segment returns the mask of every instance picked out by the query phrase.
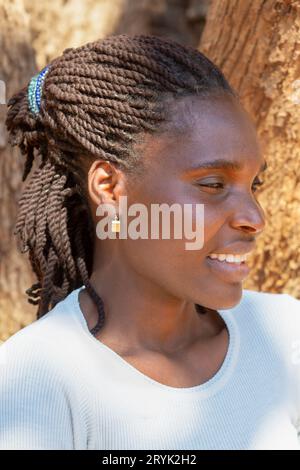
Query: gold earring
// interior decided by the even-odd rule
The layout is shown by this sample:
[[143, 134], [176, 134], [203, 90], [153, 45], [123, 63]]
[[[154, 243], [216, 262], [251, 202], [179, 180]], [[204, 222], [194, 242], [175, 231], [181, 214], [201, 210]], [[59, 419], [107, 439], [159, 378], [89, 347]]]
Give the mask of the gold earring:
[[120, 232], [120, 222], [119, 218], [117, 214], [115, 214], [115, 218], [112, 222], [112, 232]]

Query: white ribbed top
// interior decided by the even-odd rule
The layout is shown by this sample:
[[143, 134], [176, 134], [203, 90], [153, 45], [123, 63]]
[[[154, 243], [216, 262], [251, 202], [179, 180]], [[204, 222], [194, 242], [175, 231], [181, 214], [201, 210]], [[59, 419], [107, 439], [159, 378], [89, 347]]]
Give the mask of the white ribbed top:
[[232, 309], [218, 310], [225, 322], [229, 333], [229, 347], [222, 365], [211, 379], [200, 385], [184, 388], [171, 387], [160, 383], [144, 374], [91, 334], [79, 305], [78, 296], [81, 287], [72, 292], [46, 315], [16, 333], [0, 346], [0, 449], [147, 449], [175, 450], [228, 449], [300, 449], [300, 301], [287, 294], [262, 293], [244, 289], [240, 303]]

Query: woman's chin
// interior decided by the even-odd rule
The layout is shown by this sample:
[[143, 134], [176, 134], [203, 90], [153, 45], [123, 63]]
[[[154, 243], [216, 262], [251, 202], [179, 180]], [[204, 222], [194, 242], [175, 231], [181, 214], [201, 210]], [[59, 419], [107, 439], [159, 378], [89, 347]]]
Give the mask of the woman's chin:
[[[215, 310], [223, 310], [232, 308], [239, 304], [241, 300], [243, 291], [242, 283], [235, 283], [233, 284], [228, 284], [228, 288], [226, 285], [226, 289], [218, 289], [217, 292], [212, 292], [209, 302], [207, 302], [205, 306], [210, 309]], [[201, 302], [195, 302], [203, 306], [203, 300]], [[203, 290], [201, 293], [203, 299]]]

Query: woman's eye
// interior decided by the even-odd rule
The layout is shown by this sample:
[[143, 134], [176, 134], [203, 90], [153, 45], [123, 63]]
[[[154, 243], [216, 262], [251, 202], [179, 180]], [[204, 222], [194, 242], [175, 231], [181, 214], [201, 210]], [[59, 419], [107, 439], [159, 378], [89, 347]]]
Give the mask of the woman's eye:
[[264, 185], [263, 184], [264, 182], [260, 180], [258, 180], [254, 182], [252, 188], [254, 185], [253, 191], [256, 192], [258, 186]]
[[219, 189], [224, 187], [224, 184], [222, 183], [200, 183], [197, 185], [201, 186], [206, 187], [214, 189]]
[[[206, 187], [214, 189], [220, 189], [224, 188], [224, 184], [222, 183], [217, 182], [215, 183], [201, 183], [197, 184], [202, 187]], [[256, 192], [259, 186], [263, 185], [264, 182], [260, 180], [257, 180], [253, 183], [252, 188], [253, 192]]]

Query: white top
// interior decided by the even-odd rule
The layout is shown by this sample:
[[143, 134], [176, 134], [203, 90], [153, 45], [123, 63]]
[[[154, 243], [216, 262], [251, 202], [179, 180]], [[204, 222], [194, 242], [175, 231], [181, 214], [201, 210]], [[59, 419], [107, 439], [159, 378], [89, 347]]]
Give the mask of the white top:
[[79, 305], [78, 296], [81, 287], [73, 291], [44, 316], [11, 336], [0, 348], [0, 449], [87, 449], [108, 450], [151, 449], [174, 450], [227, 449], [300, 449], [300, 301], [287, 294], [262, 293], [244, 289], [240, 303], [233, 308], [218, 311], [226, 323], [230, 338], [227, 354], [217, 373], [207, 382], [193, 387], [177, 388], [161, 384], [142, 373], [111, 349], [92, 336]]

